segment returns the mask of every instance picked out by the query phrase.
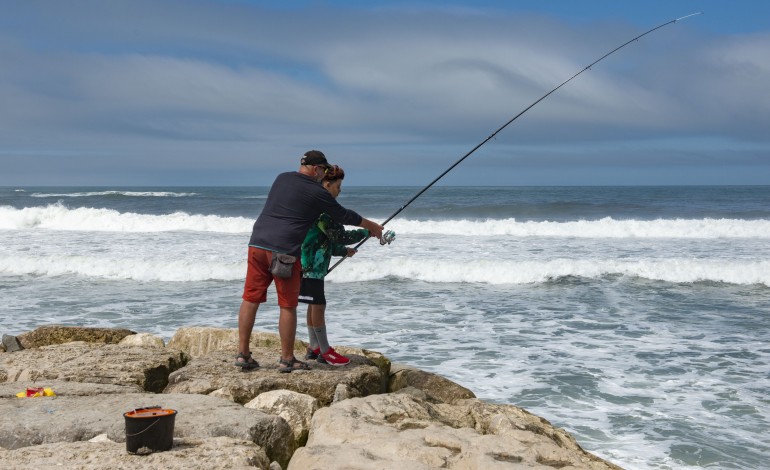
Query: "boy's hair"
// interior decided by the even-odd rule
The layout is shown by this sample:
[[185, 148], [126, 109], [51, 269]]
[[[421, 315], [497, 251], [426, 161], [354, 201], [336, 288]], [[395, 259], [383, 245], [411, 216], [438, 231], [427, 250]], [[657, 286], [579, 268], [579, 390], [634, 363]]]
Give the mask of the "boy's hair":
[[326, 171], [324, 176], [323, 181], [327, 181], [331, 182], [344, 179], [345, 174], [343, 169], [336, 165], [331, 165]]

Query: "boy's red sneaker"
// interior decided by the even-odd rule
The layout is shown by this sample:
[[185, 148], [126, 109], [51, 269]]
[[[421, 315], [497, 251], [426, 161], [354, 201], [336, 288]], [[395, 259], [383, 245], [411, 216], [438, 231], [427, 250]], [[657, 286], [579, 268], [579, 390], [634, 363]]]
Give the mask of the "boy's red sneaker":
[[335, 366], [344, 366], [350, 363], [350, 359], [338, 353], [332, 348], [330, 347], [326, 353], [322, 353], [321, 356], [328, 364]]

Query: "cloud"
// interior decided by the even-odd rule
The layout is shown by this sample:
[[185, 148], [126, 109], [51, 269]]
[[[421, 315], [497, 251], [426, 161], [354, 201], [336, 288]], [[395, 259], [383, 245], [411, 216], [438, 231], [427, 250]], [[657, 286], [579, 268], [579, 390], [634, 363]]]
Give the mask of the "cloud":
[[[0, 40], [0, 61], [8, 65], [0, 73], [0, 157], [23, 167], [37, 154], [68, 153], [131, 156], [115, 163], [116, 169], [178, 160], [169, 154], [184, 154], [211, 161], [214, 153], [237, 167], [240, 161], [252, 165], [258, 151], [296, 154], [305, 147], [331, 148], [343, 155], [387, 155], [392, 159], [414, 162], [417, 153], [430, 165], [446, 153], [433, 148], [469, 148], [535, 100], [609, 50], [644, 30], [631, 25], [615, 22], [572, 23], [540, 15], [478, 9], [333, 9], [324, 6], [282, 10], [261, 8], [258, 4], [210, 2], [23, 2], [8, 12], [31, 21], [29, 28], [7, 28]], [[497, 152], [508, 146], [582, 146], [611, 142], [678, 139], [694, 142], [716, 135], [729, 140], [768, 143], [770, 115], [770, 33], [708, 35], [682, 23], [669, 26], [631, 45], [589, 70], [530, 111], [497, 138]]]

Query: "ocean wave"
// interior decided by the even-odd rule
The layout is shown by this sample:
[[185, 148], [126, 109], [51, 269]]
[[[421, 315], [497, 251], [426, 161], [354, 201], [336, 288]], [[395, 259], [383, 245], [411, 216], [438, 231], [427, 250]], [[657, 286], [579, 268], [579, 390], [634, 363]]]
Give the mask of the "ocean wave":
[[688, 259], [625, 260], [607, 259], [559, 259], [537, 262], [496, 261], [482, 260], [472, 263], [453, 261], [400, 259], [396, 258], [382, 261], [351, 262], [346, 268], [333, 271], [327, 279], [333, 282], [347, 282], [370, 281], [391, 276], [398, 278], [436, 283], [477, 283], [497, 285], [510, 284], [537, 284], [555, 282], [572, 277], [588, 279], [597, 279], [609, 276], [626, 276], [649, 280], [676, 283], [712, 282], [743, 285], [759, 284], [770, 287], [770, 261], [735, 261]]
[[396, 220], [387, 227], [399, 233], [428, 235], [435, 234], [476, 237], [490, 236], [531, 237], [600, 238], [685, 238], [689, 239], [712, 238], [770, 238], [770, 220], [714, 219], [709, 218], [697, 219], [618, 220], [607, 217], [596, 220], [585, 220], [561, 222], [541, 221], [519, 221], [512, 219], [487, 220], [481, 221], [465, 220], [432, 221]]
[[186, 197], [199, 195], [196, 193], [174, 192], [154, 192], [150, 191], [146, 192], [132, 191], [122, 191], [113, 190], [109, 191], [89, 192], [63, 193], [34, 193], [29, 196], [32, 197], [40, 198], [57, 197], [83, 197], [106, 196], [146, 197]]
[[[482, 221], [464, 220], [436, 221], [395, 220], [387, 226], [400, 235], [436, 235], [458, 237], [498, 237], [521, 238], [537, 237], [564, 238], [668, 238], [691, 239], [720, 239], [739, 238], [770, 239], [770, 220], [710, 219], [617, 220], [609, 218], [563, 222], [535, 221], [519, 221], [512, 219], [486, 220]], [[232, 233], [250, 233], [254, 220], [250, 218], [192, 214], [181, 212], [160, 215], [140, 214], [101, 208], [69, 208], [61, 202], [44, 206], [19, 209], [8, 206], [0, 206], [0, 230], [44, 229], [49, 230], [137, 232], [190, 231]]]
[[189, 231], [232, 233], [249, 233], [254, 220], [240, 217], [223, 217], [211, 215], [195, 215], [182, 212], [160, 215], [125, 213], [110, 209], [82, 208], [71, 209], [60, 203], [56, 203], [43, 207], [32, 207], [17, 209], [7, 206], [0, 206], [0, 229], [5, 230], [39, 229], [54, 230], [108, 232], [144, 232]]
[[53, 277], [70, 275], [111, 280], [130, 280], [142, 282], [189, 282], [213, 280], [228, 281], [243, 279], [245, 268], [243, 262], [227, 264], [208, 261], [192, 260], [177, 260], [141, 259], [83, 256], [57, 256], [23, 257], [0, 259], [0, 275], [9, 275], [13, 276], [26, 275]]
[[[649, 280], [676, 283], [712, 282], [741, 285], [762, 285], [770, 287], [770, 261], [740, 261], [685, 259], [628, 260], [606, 259], [557, 259], [540, 262], [525, 262], [481, 260], [470, 265], [464, 262], [440, 260], [430, 261], [396, 258], [380, 261], [353, 261], [331, 273], [327, 279], [336, 283], [365, 282], [393, 277], [405, 280], [415, 280], [433, 283], [474, 283], [495, 285], [516, 284], [539, 284], [557, 282], [569, 278], [598, 279], [610, 276], [624, 276]], [[217, 281], [239, 281], [243, 279], [245, 266], [242, 262], [219, 262], [214, 260], [122, 258], [76, 255], [72, 256], [43, 256], [37, 257], [19, 256], [0, 258], [0, 275], [29, 275], [51, 277], [69, 275], [117, 280], [176, 282]]]

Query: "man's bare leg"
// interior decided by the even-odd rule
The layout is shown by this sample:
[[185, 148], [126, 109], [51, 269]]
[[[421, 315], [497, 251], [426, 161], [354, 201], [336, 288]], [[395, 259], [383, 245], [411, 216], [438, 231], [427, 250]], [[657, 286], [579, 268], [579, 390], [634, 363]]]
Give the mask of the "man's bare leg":
[[284, 307], [280, 307], [279, 324], [279, 333], [281, 341], [281, 358], [284, 360], [291, 361], [294, 356], [294, 345], [296, 332], [297, 318], [297, 311], [296, 307], [292, 308]]
[[239, 312], [238, 322], [239, 338], [239, 352], [247, 355], [250, 351], [250, 339], [254, 324], [259, 304], [243, 300]]

